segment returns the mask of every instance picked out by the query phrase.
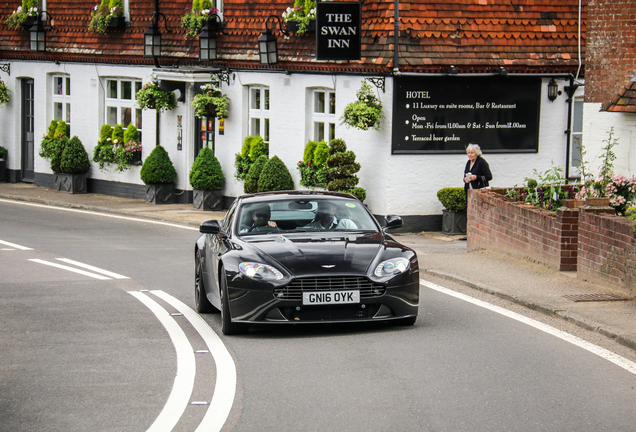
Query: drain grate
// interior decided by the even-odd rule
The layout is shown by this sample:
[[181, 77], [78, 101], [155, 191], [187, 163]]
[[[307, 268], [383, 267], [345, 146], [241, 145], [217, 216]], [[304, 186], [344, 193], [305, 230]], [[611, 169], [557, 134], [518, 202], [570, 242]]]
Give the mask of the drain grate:
[[590, 302], [613, 301], [624, 301], [629, 299], [624, 297], [611, 294], [575, 294], [571, 295], [564, 295], [563, 297], [567, 299], [571, 300], [575, 302]]

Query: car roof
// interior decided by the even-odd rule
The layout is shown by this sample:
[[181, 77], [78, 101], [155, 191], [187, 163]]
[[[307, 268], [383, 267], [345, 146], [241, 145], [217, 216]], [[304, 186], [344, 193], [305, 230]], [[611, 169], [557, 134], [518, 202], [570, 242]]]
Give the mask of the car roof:
[[282, 191], [266, 192], [244, 195], [237, 198], [243, 203], [275, 201], [293, 199], [328, 199], [330, 198], [360, 201], [352, 195], [344, 193], [325, 191], [301, 190], [295, 190], [291, 191]]

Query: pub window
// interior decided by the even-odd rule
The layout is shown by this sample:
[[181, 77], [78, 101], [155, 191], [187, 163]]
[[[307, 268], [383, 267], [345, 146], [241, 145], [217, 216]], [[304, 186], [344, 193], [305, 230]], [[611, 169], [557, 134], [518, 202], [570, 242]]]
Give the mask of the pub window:
[[320, 89], [313, 90], [313, 99], [311, 120], [313, 127], [313, 140], [317, 142], [324, 141], [329, 142], [335, 138], [336, 112], [335, 114], [336, 99], [336, 95], [335, 91]]
[[269, 111], [270, 107], [270, 91], [269, 87], [263, 86], [249, 86], [249, 136], [261, 136], [265, 143], [269, 143], [270, 121], [270, 115]]
[[71, 86], [70, 84], [71, 80], [69, 75], [52, 75], [52, 119], [59, 121], [64, 121], [69, 127], [70, 132], [71, 116]]
[[141, 80], [125, 78], [109, 78], [105, 80], [105, 123], [114, 126], [119, 123], [124, 129], [132, 122], [141, 133], [142, 127], [142, 111], [137, 105], [135, 97], [136, 92], [140, 90], [142, 85]]

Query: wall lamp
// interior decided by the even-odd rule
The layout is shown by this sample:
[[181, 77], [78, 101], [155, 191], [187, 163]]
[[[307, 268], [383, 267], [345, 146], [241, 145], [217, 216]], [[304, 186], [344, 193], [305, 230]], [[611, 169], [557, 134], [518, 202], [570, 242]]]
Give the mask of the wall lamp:
[[448, 75], [457, 75], [458, 71], [456, 67], [454, 65], [450, 65], [452, 66], [448, 67], [446, 71]]
[[[30, 50], [34, 52], [46, 52], [46, 33], [45, 22], [42, 21], [41, 16], [42, 12], [46, 15], [50, 16], [47, 11], [42, 11], [37, 15], [37, 19], [35, 23], [29, 28], [29, 34]], [[53, 22], [51, 17], [51, 23]]]
[[272, 31], [268, 28], [267, 24], [270, 19], [275, 18], [278, 22], [279, 30], [283, 35], [288, 36], [289, 32], [282, 27], [281, 17], [275, 15], [270, 15], [265, 21], [265, 29], [262, 30], [262, 34], [258, 39], [260, 63], [268, 65], [278, 63], [277, 40], [276, 36], [273, 35]]
[[214, 21], [210, 20], [206, 20], [201, 32], [199, 35], [199, 61], [209, 61], [217, 59], [217, 44], [216, 35], [213, 29], [217, 27], [216, 19], [219, 17], [215, 16]]
[[557, 98], [558, 94], [558, 85], [554, 79], [551, 79], [551, 80], [548, 85], [548, 100], [553, 101]]
[[165, 15], [159, 12], [158, 0], [155, 0], [154, 12], [152, 16], [152, 21], [148, 28], [144, 34], [144, 57], [153, 57], [156, 68], [161, 66], [158, 63], [158, 58], [161, 54], [161, 34], [158, 27], [158, 22], [160, 17], [163, 17], [164, 21], [165, 31], [170, 32], [169, 28], [167, 27], [167, 23]]

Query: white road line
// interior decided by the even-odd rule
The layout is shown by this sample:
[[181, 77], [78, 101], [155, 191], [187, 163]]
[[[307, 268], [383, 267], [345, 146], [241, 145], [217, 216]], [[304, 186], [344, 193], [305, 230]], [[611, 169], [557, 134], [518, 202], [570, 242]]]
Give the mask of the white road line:
[[21, 250], [32, 250], [34, 249], [30, 248], [16, 244], [5, 241], [0, 240], [0, 244], [2, 244], [9, 247]]
[[94, 273], [89, 272], [64, 265], [46, 261], [39, 259], [28, 259], [30, 261], [50, 266], [62, 269], [101, 280], [110, 280], [110, 278], [105, 276]]
[[161, 431], [170, 432], [178, 422], [187, 406], [193, 390], [196, 368], [194, 353], [191, 345], [182, 329], [163, 307], [142, 292], [128, 291], [151, 310], [166, 329], [172, 341], [177, 353], [177, 371], [172, 390], [164, 408], [148, 430], [152, 432]]
[[586, 350], [605, 359], [626, 370], [631, 373], [636, 375], [636, 363], [603, 348], [577, 337], [540, 322], [508, 310], [474, 298], [457, 292], [425, 280], [420, 279], [420, 283], [429, 288], [437, 291], [457, 298], [500, 314], [507, 317], [518, 321], [561, 339]]
[[97, 267], [86, 264], [69, 259], [65, 258], [56, 258], [57, 260], [93, 271], [93, 272], [100, 273], [115, 279], [129, 279], [129, 277], [121, 275], [116, 273], [101, 269]]
[[234, 401], [236, 385], [236, 369], [235, 364], [230, 354], [218, 336], [210, 327], [201, 316], [181, 301], [160, 290], [152, 290], [150, 292], [168, 303], [183, 314], [201, 336], [205, 342], [216, 363], [216, 383], [210, 404], [204, 417], [196, 431], [220, 431], [228, 417]]
[[53, 209], [72, 212], [105, 217], [134, 221], [159, 225], [167, 226], [184, 229], [199, 231], [199, 227], [194, 227], [165, 222], [119, 215], [108, 213], [103, 213], [90, 211], [71, 208], [24, 202], [4, 199], [0, 199], [1, 202], [24, 205], [43, 208]]

